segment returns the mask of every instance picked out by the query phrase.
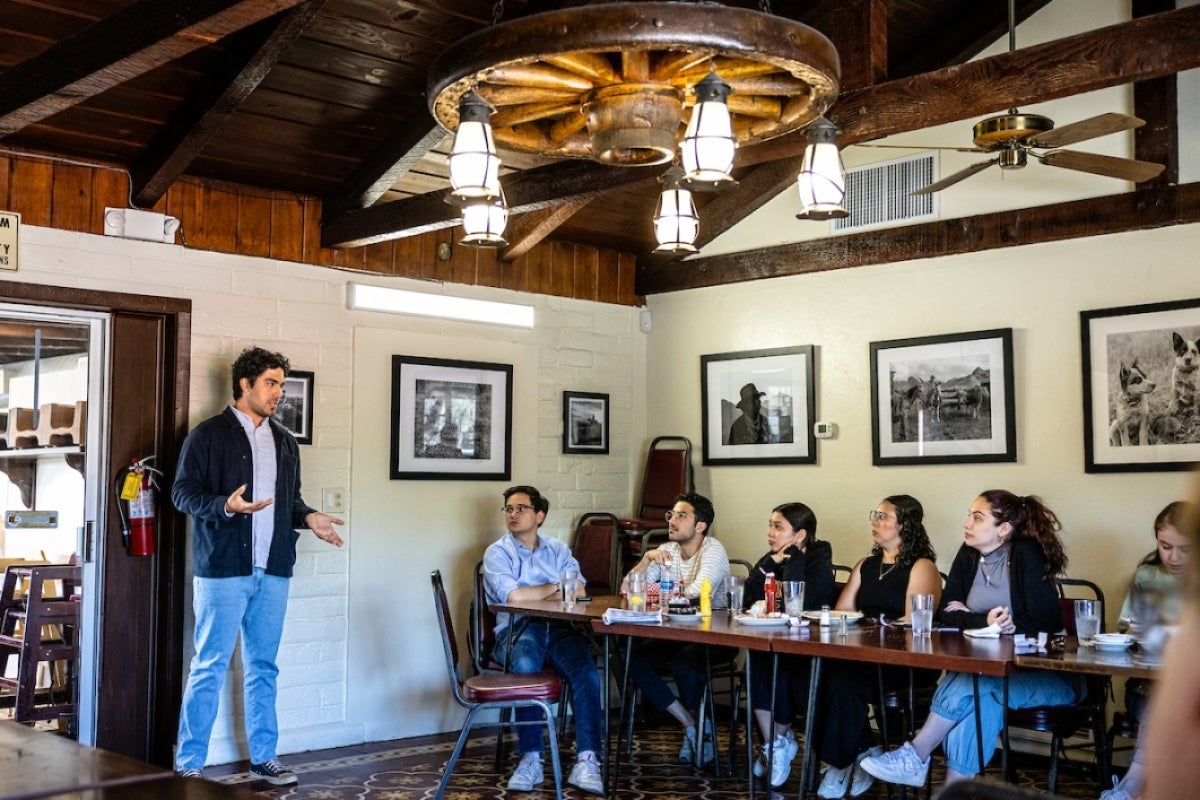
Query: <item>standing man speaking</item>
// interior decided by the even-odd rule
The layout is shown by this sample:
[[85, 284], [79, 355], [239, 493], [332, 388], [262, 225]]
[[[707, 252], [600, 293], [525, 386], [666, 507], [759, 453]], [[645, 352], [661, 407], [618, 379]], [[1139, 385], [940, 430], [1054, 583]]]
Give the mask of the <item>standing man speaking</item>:
[[233, 405], [196, 426], [184, 442], [172, 492], [174, 506], [193, 517], [193, 595], [195, 651], [182, 703], [175, 761], [176, 772], [186, 777], [201, 777], [218, 706], [218, 699], [240, 631], [242, 639], [245, 721], [253, 775], [278, 786], [297, 783], [297, 776], [277, 761], [276, 662], [296, 554], [297, 528], [310, 528], [318, 538], [340, 547], [344, 543], [332, 525], [345, 522], [307, 506], [300, 495], [300, 455], [294, 436], [272, 419], [290, 366], [286, 356], [256, 347], [244, 349], [232, 366]]

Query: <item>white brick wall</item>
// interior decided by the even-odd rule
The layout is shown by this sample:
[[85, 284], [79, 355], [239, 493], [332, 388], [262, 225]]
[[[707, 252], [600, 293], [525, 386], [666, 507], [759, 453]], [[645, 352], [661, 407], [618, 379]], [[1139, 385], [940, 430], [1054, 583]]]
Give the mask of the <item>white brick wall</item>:
[[[412, 735], [455, 727], [455, 713], [429, 720], [422, 709], [448, 701], [440, 645], [427, 639], [434, 620], [429, 606], [426, 564], [410, 552], [410, 563], [397, 563], [391, 579], [400, 589], [380, 605], [365, 576], [350, 566], [394, 560], [396, 543], [386, 533], [355, 529], [355, 518], [403, 520], [405, 510], [418, 509], [429, 482], [410, 485], [418, 498], [400, 503], [386, 493], [361, 489], [388, 466], [373, 462], [364, 475], [351, 475], [356, 431], [376, 440], [386, 427], [387, 397], [356, 405], [353, 390], [358, 370], [390, 372], [390, 363], [355, 364], [355, 336], [368, 329], [395, 331], [400, 354], [408, 337], [433, 335], [450, 342], [451, 357], [471, 359], [474, 342], [494, 339], [493, 329], [346, 310], [346, 283], [353, 279], [439, 292], [427, 282], [400, 281], [292, 263], [196, 251], [181, 247], [22, 226], [20, 270], [6, 280], [191, 298], [193, 308], [190, 426], [220, 411], [230, 400], [228, 366], [244, 346], [257, 344], [286, 353], [295, 368], [315, 372], [314, 445], [301, 447], [303, 490], [309, 503], [319, 508], [321, 487], [348, 488], [346, 547], [338, 551], [309, 535], [301, 536], [280, 657], [280, 753], [351, 744], [386, 735]], [[636, 309], [469, 287], [452, 287], [456, 294], [534, 303], [538, 316], [535, 331], [498, 335], [536, 347], [536, 403], [513, 410], [521, 427], [537, 432], [527, 441], [514, 440], [515, 463], [536, 465], [534, 471], [514, 472], [513, 481], [538, 483], [555, 505], [545, 532], [568, 539], [575, 517], [589, 510], [629, 511], [631, 486], [641, 465], [643, 415], [634, 413], [645, 361]], [[609, 392], [612, 429], [610, 457], [561, 455], [562, 390]], [[461, 535], [466, 564], [475, 561], [500, 525], [496, 485], [450, 484], [456, 521], [438, 507], [422, 510]], [[245, 758], [240, 661], [235, 658], [221, 701], [210, 750], [210, 764]], [[399, 682], [417, 688], [409, 693], [371, 695], [350, 708], [347, 697], [369, 685], [362, 675], [388, 674], [414, 635], [425, 642]], [[358, 647], [351, 642], [376, 642], [382, 626], [402, 627], [395, 645]], [[386, 614], [391, 608], [417, 609], [394, 620]]]

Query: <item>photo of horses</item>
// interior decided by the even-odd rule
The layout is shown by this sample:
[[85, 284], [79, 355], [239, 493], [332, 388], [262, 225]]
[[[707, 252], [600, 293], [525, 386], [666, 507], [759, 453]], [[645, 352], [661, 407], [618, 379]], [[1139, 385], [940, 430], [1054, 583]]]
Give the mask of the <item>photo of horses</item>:
[[996, 461], [1014, 461], [1016, 457], [1012, 380], [1011, 329], [995, 330], [871, 343], [871, 364], [874, 461], [875, 465]]

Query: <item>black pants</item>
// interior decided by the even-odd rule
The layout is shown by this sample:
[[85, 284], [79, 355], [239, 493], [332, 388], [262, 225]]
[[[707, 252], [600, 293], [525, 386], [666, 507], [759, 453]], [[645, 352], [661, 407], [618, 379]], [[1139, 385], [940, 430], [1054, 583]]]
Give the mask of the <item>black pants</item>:
[[[879, 677], [876, 665], [852, 662], [827, 661], [823, 667], [817, 717], [815, 727], [820, 758], [829, 765], [841, 769], [853, 764], [857, 755], [873, 744], [867, 717], [870, 705], [879, 702]], [[907, 692], [909, 674], [908, 668], [883, 666], [882, 671], [884, 691], [902, 690]], [[928, 670], [914, 670], [914, 686], [925, 687], [936, 685], [940, 672]]]
[[[789, 726], [799, 712], [806, 710], [811, 666], [811, 658], [807, 656], [780, 655], [778, 663], [775, 688], [774, 722]], [[765, 653], [749, 652], [748, 656], [751, 660], [751, 677], [752, 703], [755, 710], [771, 710], [771, 656]]]

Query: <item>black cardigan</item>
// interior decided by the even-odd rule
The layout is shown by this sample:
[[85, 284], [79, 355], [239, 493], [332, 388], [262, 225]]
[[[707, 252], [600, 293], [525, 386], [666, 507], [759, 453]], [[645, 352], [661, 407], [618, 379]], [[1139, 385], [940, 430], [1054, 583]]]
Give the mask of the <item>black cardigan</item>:
[[[1046, 560], [1040, 544], [1032, 538], [1021, 537], [1010, 540], [1008, 561], [1011, 592], [1011, 613], [1018, 634], [1034, 634], [1041, 632], [1054, 633], [1063, 629], [1063, 618], [1054, 576], [1046, 576]], [[942, 624], [967, 629], [988, 626], [987, 612], [980, 613], [960, 611], [947, 612], [945, 608], [952, 601], [965, 603], [975, 577], [981, 555], [978, 550], [964, 544], [960, 548], [951, 567], [942, 595], [939, 617]]]
[[783, 551], [790, 557], [778, 565], [773, 561], [770, 553], [765, 554], [755, 565], [745, 583], [743, 599], [745, 609], [764, 597], [764, 581], [766, 572], [774, 572], [777, 581], [805, 581], [804, 604], [806, 610], [818, 609], [825, 605], [833, 605], [836, 601], [836, 590], [832, 565], [832, 546], [824, 540], [809, 543], [804, 551], [794, 545]]

